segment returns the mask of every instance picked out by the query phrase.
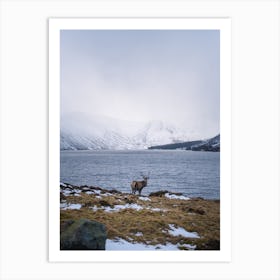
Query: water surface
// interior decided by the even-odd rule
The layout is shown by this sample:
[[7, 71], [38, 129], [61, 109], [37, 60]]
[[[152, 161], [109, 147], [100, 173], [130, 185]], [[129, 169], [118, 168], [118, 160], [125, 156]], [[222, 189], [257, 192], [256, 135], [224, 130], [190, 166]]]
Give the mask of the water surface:
[[147, 195], [152, 192], [162, 190], [168, 190], [174, 192], [180, 192], [189, 197], [201, 197], [211, 199], [220, 199], [220, 153], [216, 152], [200, 152], [177, 150], [142, 150], [140, 151], [60, 151], [60, 181], [76, 185], [85, 185], [98, 186], [107, 189], [116, 189], [123, 192], [130, 192], [130, 182], [133, 180], [141, 180], [141, 173], [147, 174], [150, 173], [150, 178], [148, 182], [148, 187], [143, 189], [142, 194]]

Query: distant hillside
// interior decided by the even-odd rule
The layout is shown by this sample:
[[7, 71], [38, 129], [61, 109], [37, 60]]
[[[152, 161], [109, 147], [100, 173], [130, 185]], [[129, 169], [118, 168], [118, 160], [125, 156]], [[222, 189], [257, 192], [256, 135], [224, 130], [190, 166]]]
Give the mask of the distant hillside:
[[164, 149], [168, 150], [177, 149], [191, 150], [191, 147], [203, 143], [203, 141], [199, 140], [195, 141], [192, 141], [177, 143], [162, 145], [152, 146], [147, 149]]
[[208, 151], [219, 152], [220, 150], [220, 134], [212, 138], [202, 142], [202, 143], [192, 146], [191, 150], [196, 151]]
[[212, 138], [205, 140], [190, 141], [186, 142], [176, 143], [164, 145], [163, 145], [152, 146], [147, 149], [163, 149], [167, 150], [180, 149], [184, 150], [201, 151], [208, 151], [219, 152], [220, 150], [220, 134]]
[[172, 124], [157, 120], [141, 123], [130, 121], [125, 121], [97, 115], [90, 115], [83, 113], [75, 112], [77, 113], [69, 113], [61, 117], [60, 138], [60, 150], [129, 150], [146, 149], [151, 146], [157, 145], [161, 145], [169, 143], [177, 143], [189, 140], [197, 139], [197, 135], [192, 130], [188, 131], [183, 130]]

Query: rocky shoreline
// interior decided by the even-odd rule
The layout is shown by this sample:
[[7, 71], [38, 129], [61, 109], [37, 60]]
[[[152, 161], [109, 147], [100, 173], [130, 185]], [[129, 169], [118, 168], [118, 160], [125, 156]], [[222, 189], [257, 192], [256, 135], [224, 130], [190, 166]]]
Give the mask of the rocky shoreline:
[[107, 190], [99, 187], [89, 186], [74, 186], [70, 184], [60, 183], [60, 224], [61, 250], [220, 250], [220, 201], [186, 197], [179, 193], [173, 193], [166, 190], [152, 193], [147, 196], [141, 196], [120, 192], [116, 190]]

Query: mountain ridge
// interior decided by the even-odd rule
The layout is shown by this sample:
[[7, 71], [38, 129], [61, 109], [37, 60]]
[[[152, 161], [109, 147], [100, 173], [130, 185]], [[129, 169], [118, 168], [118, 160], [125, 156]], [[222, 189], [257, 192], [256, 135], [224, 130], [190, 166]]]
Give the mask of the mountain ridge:
[[61, 116], [60, 139], [60, 150], [118, 150], [147, 149], [150, 147], [162, 145], [179, 143], [193, 140], [198, 138], [193, 131], [189, 132], [183, 130], [170, 123], [159, 120], [154, 120], [143, 123], [130, 121], [126, 121], [98, 115], [90, 115], [83, 113], [76, 112]]

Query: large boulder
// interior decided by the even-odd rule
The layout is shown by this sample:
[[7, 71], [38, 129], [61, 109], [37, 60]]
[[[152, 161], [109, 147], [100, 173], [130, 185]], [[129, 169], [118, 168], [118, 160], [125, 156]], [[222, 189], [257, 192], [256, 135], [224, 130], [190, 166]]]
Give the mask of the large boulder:
[[98, 222], [85, 219], [80, 219], [75, 221], [71, 220], [64, 221], [61, 227], [60, 240], [60, 250], [105, 250], [105, 244], [107, 236], [106, 231], [106, 226]]

